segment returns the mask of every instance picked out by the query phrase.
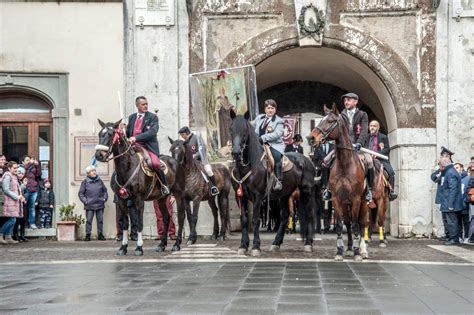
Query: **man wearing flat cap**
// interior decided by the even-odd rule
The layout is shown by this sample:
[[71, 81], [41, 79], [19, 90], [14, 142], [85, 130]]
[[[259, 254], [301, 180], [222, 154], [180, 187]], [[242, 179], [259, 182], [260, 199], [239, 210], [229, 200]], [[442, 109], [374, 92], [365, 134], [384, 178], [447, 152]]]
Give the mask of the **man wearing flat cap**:
[[181, 128], [178, 132], [180, 136], [185, 140], [184, 144], [191, 149], [192, 154], [194, 159], [201, 161], [203, 165], [207, 175], [209, 179], [210, 187], [210, 195], [214, 196], [220, 193], [216, 185], [215, 180], [214, 174], [211, 166], [208, 161], [207, 156], [207, 151], [206, 146], [201, 136], [193, 133], [190, 130], [187, 126]]

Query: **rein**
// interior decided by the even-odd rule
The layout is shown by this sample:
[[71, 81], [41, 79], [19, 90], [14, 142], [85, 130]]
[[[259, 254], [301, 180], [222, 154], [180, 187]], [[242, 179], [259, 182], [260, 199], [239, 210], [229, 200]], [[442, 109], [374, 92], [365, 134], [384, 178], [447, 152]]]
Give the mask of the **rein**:
[[327, 139], [330, 134], [335, 130], [335, 128], [339, 126], [339, 120], [342, 118], [338, 117], [338, 119], [325, 131], [321, 128], [318, 126], [315, 127], [315, 129], [319, 130], [322, 135], [321, 139], [320, 141], [324, 143]]
[[[95, 150], [103, 150], [107, 151], [106, 160], [105, 158], [104, 162], [108, 162], [112, 160], [116, 159], [124, 155], [130, 151], [132, 147], [132, 146], [127, 140], [122, 129], [118, 128], [115, 131], [114, 138], [112, 143], [109, 147], [102, 145], [96, 145]], [[126, 150], [123, 152], [119, 154], [112, 157], [109, 156], [113, 153], [112, 152], [113, 146], [117, 143], [121, 143], [122, 140], [127, 146]]]

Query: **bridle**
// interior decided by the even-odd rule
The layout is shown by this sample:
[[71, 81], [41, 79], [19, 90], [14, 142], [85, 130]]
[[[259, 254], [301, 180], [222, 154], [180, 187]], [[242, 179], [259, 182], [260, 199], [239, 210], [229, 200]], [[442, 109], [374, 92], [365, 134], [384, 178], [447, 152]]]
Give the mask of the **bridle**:
[[[112, 142], [110, 146], [106, 146], [101, 144], [96, 145], [95, 148], [96, 151], [100, 150], [104, 151], [108, 152], [107, 153], [103, 162], [108, 162], [112, 160], [116, 159], [128, 153], [132, 147], [132, 146], [127, 139], [124, 130], [119, 128], [116, 128], [114, 133], [114, 137]], [[126, 150], [123, 152], [119, 154], [112, 157], [110, 157], [112, 153], [113, 147], [116, 143], [121, 144], [122, 142], [127, 146]], [[105, 127], [108, 129], [111, 127]]]
[[[246, 140], [247, 141], [242, 142], [241, 143], [239, 150], [240, 148], [240, 153], [236, 154], [233, 154], [233, 158], [234, 162], [240, 162], [241, 166], [244, 167], [248, 166], [250, 163], [250, 159], [248, 159], [247, 163], [245, 163], [243, 158], [244, 154], [244, 152], [247, 148], [248, 146], [247, 142], [248, 142], [248, 136]], [[235, 158], [238, 157], [238, 159]]]
[[341, 116], [339, 116], [329, 127], [326, 131], [321, 128], [318, 126], [314, 127], [322, 134], [322, 136], [320, 140], [321, 143], [325, 143], [330, 134], [339, 126], [339, 122], [341, 118]]

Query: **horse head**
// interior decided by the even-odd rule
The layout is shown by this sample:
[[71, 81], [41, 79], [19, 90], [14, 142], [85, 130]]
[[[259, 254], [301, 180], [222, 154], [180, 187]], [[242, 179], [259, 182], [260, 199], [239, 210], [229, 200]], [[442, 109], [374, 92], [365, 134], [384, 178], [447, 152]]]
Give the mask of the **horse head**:
[[344, 123], [343, 119], [335, 105], [334, 105], [331, 111], [330, 111], [323, 117], [319, 123], [311, 132], [309, 137], [310, 139], [310, 143], [315, 147], [319, 147], [323, 143], [329, 140], [336, 140], [339, 136], [339, 130], [338, 126]]
[[234, 161], [243, 161], [243, 154], [248, 145], [249, 140], [250, 136], [250, 132], [255, 132], [251, 128], [248, 121], [249, 117], [248, 112], [243, 116], [240, 115], [232, 117], [231, 131], [232, 145], [232, 154]]
[[171, 145], [170, 150], [171, 156], [178, 161], [179, 164], [183, 164], [183, 163], [185, 159], [186, 149], [184, 143], [184, 141], [179, 139], [175, 140], [171, 139], [169, 136], [168, 138]]
[[108, 158], [112, 152], [112, 148], [114, 144], [117, 140], [119, 136], [118, 132], [120, 132], [119, 128], [121, 120], [115, 123], [105, 123], [98, 119], [101, 129], [98, 134], [99, 138], [99, 144], [95, 148], [95, 159], [101, 162], [106, 162]]

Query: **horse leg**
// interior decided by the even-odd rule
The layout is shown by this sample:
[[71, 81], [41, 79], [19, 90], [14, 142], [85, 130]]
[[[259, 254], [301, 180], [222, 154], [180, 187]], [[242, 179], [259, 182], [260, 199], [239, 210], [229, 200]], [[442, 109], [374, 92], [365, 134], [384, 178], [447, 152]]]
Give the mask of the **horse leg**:
[[383, 198], [378, 204], [378, 216], [377, 221], [378, 219], [379, 233], [379, 247], [384, 248], [386, 247], [386, 243], [384, 227], [385, 221], [385, 212], [387, 208], [386, 202], [386, 198]]
[[353, 256], [353, 243], [352, 228], [350, 220], [344, 220], [344, 225], [346, 226], [346, 230], [348, 239], [348, 244], [346, 252], [346, 254]]
[[261, 245], [260, 237], [259, 236], [260, 220], [261, 198], [257, 195], [255, 199], [254, 198], [253, 209], [253, 221], [254, 237], [252, 251], [252, 256], [256, 257], [261, 255], [260, 245]]
[[135, 206], [137, 214], [137, 225], [138, 239], [134, 253], [135, 256], [142, 256], [143, 254], [143, 240], [142, 236], [143, 228], [143, 220], [144, 204], [144, 200], [142, 199], [135, 199]]
[[216, 205], [215, 200], [216, 199], [215, 197], [208, 200], [208, 203], [211, 209], [213, 216], [214, 220], [214, 224], [213, 231], [210, 238], [212, 240], [216, 240], [219, 230], [218, 213], [218, 209]]
[[220, 194], [218, 198], [219, 206], [219, 210], [221, 223], [221, 227], [219, 237], [220, 242], [225, 240], [225, 234], [227, 226], [227, 223], [229, 219], [227, 215], [228, 211], [228, 197], [221, 192], [221, 196]]
[[[360, 231], [366, 231], [369, 224], [369, 210], [370, 210], [365, 202], [362, 205], [359, 215], [359, 219]], [[367, 245], [364, 239], [362, 238], [360, 242], [360, 252], [361, 256], [364, 260], [368, 258]]]
[[122, 214], [122, 218], [127, 218], [127, 220], [121, 220], [123, 225], [122, 228], [123, 234], [122, 243], [120, 247], [116, 253], [117, 256], [123, 256], [127, 254], [128, 242], [128, 233], [129, 223], [128, 216], [129, 218], [129, 213], [127, 205], [127, 201], [120, 198], [118, 200], [118, 205], [120, 210]]
[[314, 192], [312, 188], [308, 193], [301, 189], [300, 199], [298, 203], [298, 210], [301, 229], [305, 233], [301, 234], [305, 237], [304, 250], [306, 252], [312, 252], [313, 239], [314, 233], [315, 224], [314, 220], [315, 216], [315, 208], [316, 206], [314, 196]]
[[343, 226], [342, 220], [337, 216], [336, 217], [336, 224], [337, 243], [336, 241], [337, 249], [335, 259], [335, 261], [342, 261], [343, 259], [344, 248], [344, 244], [342, 236]]
[[167, 198], [162, 198], [158, 200], [159, 209], [161, 212], [163, 220], [163, 235], [161, 240], [159, 244], [156, 249], [157, 252], [164, 252], [167, 245], [168, 231], [170, 216], [167, 207], [168, 205]]
[[185, 211], [186, 211], [185, 207], [185, 203], [182, 197], [175, 196], [177, 209], [178, 223], [178, 231], [175, 244], [173, 246], [172, 251], [180, 251], [181, 247], [180, 246], [182, 242], [183, 230], [185, 218]]
[[190, 234], [188, 238], [187, 245], [191, 245], [196, 243], [197, 239], [197, 233], [196, 229], [198, 218], [199, 208], [201, 200], [201, 196], [198, 196], [193, 199], [193, 204], [191, 222], [191, 229]]
[[238, 252], [239, 255], [243, 255], [247, 254], [248, 249], [249, 245], [249, 236], [248, 232], [249, 224], [249, 213], [247, 199], [246, 197], [242, 197], [240, 198], [236, 196], [236, 200], [238, 200], [240, 204], [240, 210], [241, 216], [240, 214], [241, 224], [241, 243]]
[[354, 261], [362, 261], [362, 257], [360, 253], [360, 240], [361, 242], [360, 236], [361, 226], [365, 226], [361, 223], [365, 218], [364, 214], [363, 205], [361, 208], [361, 203], [356, 200], [351, 206], [351, 214], [352, 230], [354, 241]]
[[288, 204], [289, 198], [287, 197], [284, 197], [280, 198], [280, 223], [278, 228], [277, 233], [271, 247], [270, 248], [271, 251], [276, 251], [280, 249], [280, 246], [283, 242], [284, 237], [286, 228], [288, 223], [289, 213], [289, 208]]

